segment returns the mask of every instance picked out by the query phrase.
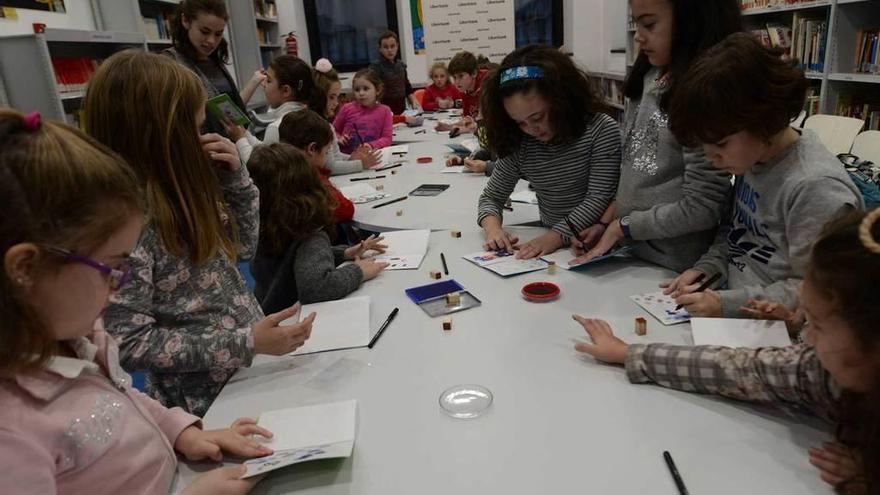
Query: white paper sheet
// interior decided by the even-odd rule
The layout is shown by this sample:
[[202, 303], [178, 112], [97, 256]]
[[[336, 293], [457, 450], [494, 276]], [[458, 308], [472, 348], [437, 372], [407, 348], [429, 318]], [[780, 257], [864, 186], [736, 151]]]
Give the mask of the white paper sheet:
[[633, 301], [647, 311], [664, 325], [673, 325], [683, 323], [689, 321], [691, 317], [687, 310], [683, 308], [677, 311], [675, 309], [677, 305], [673, 299], [669, 296], [664, 295], [662, 291], [630, 296]]
[[402, 162], [406, 162], [406, 156], [397, 153], [409, 153], [409, 145], [401, 145], [389, 146], [380, 150], [382, 155], [382, 162], [380, 167]]
[[524, 260], [519, 260], [515, 258], [514, 254], [504, 251], [484, 251], [461, 256], [465, 259], [479, 266], [505, 277], [544, 269], [548, 266], [547, 262], [539, 258]]
[[447, 174], [468, 174], [474, 173], [462, 165], [460, 166], [447, 166], [442, 169], [440, 173]]
[[530, 204], [537, 205], [538, 203], [536, 192], [528, 189], [515, 192], [510, 196], [511, 202], [524, 203]]
[[743, 319], [707, 318], [692, 318], [691, 322], [694, 345], [716, 345], [728, 347], [745, 347], [749, 348], [770, 347], [783, 347], [792, 345], [785, 323], [780, 321]]
[[356, 204], [363, 204], [390, 196], [389, 194], [377, 191], [373, 186], [367, 183], [359, 183], [341, 187], [340, 190], [344, 196]]
[[274, 436], [269, 440], [262, 441], [265, 445], [274, 450], [274, 454], [266, 457], [248, 460], [244, 463], [248, 472], [241, 478], [253, 476], [296, 463], [319, 459], [351, 456], [355, 440], [357, 401], [349, 401], [314, 405], [267, 412], [261, 415], [258, 424], [272, 432]]
[[353, 347], [366, 346], [370, 339], [370, 296], [362, 296], [333, 301], [303, 305], [298, 314], [282, 323], [282, 325], [295, 323], [314, 311], [317, 315], [313, 325], [311, 335], [304, 345], [290, 355], [299, 355]]
[[430, 230], [405, 230], [382, 233], [385, 239], [381, 242], [388, 246], [384, 254], [376, 254], [373, 258], [377, 261], [389, 262], [388, 270], [395, 270], [418, 269], [428, 250]]
[[570, 248], [562, 248], [549, 255], [542, 256], [541, 259], [548, 261], [554, 261], [558, 267], [566, 270], [575, 269], [584, 266], [600, 262], [610, 258], [622, 256], [633, 249], [629, 246], [625, 246], [611, 251], [605, 255], [599, 256], [587, 262], [570, 266], [569, 263], [577, 257], [572, 253]]

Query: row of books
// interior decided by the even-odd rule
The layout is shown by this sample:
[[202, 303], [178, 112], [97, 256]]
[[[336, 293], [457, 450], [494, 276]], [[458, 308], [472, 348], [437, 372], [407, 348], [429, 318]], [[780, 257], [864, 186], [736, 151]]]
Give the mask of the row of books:
[[605, 97], [606, 101], [620, 105], [624, 105], [625, 99], [623, 85], [624, 87], [624, 82], [612, 79], [601, 78], [600, 81], [603, 94]]
[[815, 3], [822, 0], [740, 0], [740, 8], [743, 10], [748, 10], [778, 7], [800, 4], [806, 4]]
[[254, 0], [254, 10], [257, 15], [261, 17], [270, 18], [278, 18], [277, 9], [274, 1], [264, 0]]
[[60, 57], [51, 59], [55, 75], [56, 83], [62, 95], [71, 93], [75, 93], [85, 91], [87, 83], [98, 67], [100, 60], [89, 58], [63, 58]]
[[880, 130], [880, 96], [876, 95], [870, 96], [867, 94], [842, 94], [838, 96], [835, 108], [836, 115], [857, 118], [866, 122], [865, 130]]
[[856, 51], [854, 65], [854, 72], [880, 74], [880, 46], [878, 46], [880, 35], [880, 28], [875, 29], [859, 30], [856, 42]]
[[171, 21], [172, 13], [168, 12], [149, 17], [145, 16], [142, 19], [145, 33], [148, 40], [166, 40], [172, 38]]
[[791, 47], [790, 56], [798, 61], [800, 68], [806, 71], [823, 72], [828, 34], [828, 22], [824, 13], [795, 12], [793, 16]]
[[272, 36], [273, 29], [269, 28], [264, 28], [257, 26], [257, 39], [260, 44], [270, 44], [274, 45], [279, 43], [279, 39]]

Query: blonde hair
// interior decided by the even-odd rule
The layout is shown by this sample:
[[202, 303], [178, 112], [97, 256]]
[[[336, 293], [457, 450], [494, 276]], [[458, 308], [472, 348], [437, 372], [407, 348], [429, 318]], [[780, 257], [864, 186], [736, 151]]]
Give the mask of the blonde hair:
[[[61, 247], [85, 255], [90, 254], [132, 217], [143, 213], [142, 195], [137, 179], [123, 159], [84, 133], [67, 125], [53, 122], [40, 123], [38, 115], [25, 116], [15, 111], [0, 108], [0, 212], [0, 251], [4, 255], [13, 246], [23, 243]], [[57, 344], [46, 325], [33, 310], [32, 303], [26, 300], [19, 284], [11, 280], [5, 269], [0, 271], [0, 374], [30, 372], [39, 369], [56, 352]], [[57, 256], [40, 254], [37, 266], [38, 272], [51, 272], [65, 262]]]
[[448, 78], [450, 75], [448, 68], [444, 62], [437, 62], [432, 65], [430, 70], [429, 73], [429, 77], [433, 77], [435, 71], [439, 69], [441, 69], [445, 71]]
[[[90, 81], [85, 99], [86, 129], [93, 136], [123, 156], [137, 173], [145, 189], [151, 217], [165, 248], [175, 256], [188, 258], [193, 264], [201, 264], [216, 257], [221, 251], [232, 260], [236, 260], [237, 230], [232, 215], [228, 215], [215, 167], [202, 150], [196, 116], [204, 108], [206, 93], [197, 76], [189, 69], [167, 57], [136, 50], [127, 50], [113, 55], [102, 64]], [[228, 218], [231, 223], [227, 229], [223, 218]]]

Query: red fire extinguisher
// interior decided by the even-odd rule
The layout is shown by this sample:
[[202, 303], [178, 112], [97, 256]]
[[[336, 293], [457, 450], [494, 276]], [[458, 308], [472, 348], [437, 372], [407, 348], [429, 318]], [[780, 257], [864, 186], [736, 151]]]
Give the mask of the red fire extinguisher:
[[292, 31], [286, 36], [285, 41], [286, 51], [287, 55], [298, 56], [298, 45], [296, 36], [294, 31]]

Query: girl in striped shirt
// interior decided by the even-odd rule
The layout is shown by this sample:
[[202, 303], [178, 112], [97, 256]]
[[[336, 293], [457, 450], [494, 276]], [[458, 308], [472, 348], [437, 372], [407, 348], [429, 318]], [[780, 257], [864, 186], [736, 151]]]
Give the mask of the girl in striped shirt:
[[[619, 127], [612, 118], [602, 113], [601, 99], [587, 75], [562, 53], [548, 46], [530, 45], [514, 51], [505, 58], [499, 68], [488, 75], [483, 84], [481, 106], [489, 148], [499, 156], [490, 179], [479, 200], [478, 224], [486, 231], [485, 249], [518, 249], [517, 258], [526, 259], [551, 253], [568, 244], [572, 236], [578, 235], [570, 229], [584, 230], [597, 223], [615, 195], [620, 172], [621, 138]], [[503, 230], [503, 207], [521, 178], [530, 182], [537, 194], [541, 223], [551, 231], [518, 246], [519, 239]]]

